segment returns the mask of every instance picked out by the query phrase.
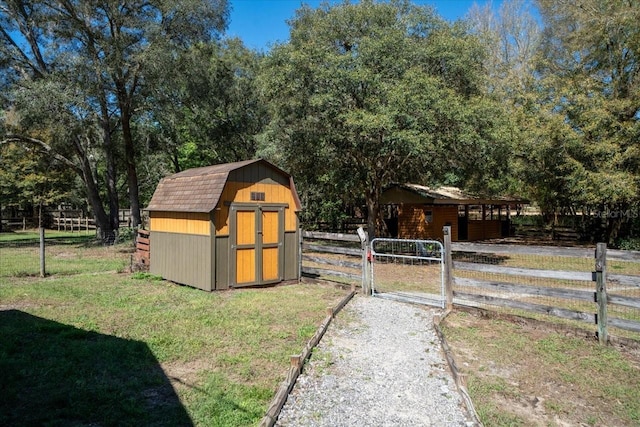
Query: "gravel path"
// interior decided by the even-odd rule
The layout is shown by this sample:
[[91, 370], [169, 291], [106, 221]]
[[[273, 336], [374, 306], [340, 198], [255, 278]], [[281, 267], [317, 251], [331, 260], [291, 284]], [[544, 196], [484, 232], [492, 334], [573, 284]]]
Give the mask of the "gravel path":
[[356, 296], [336, 317], [305, 367], [282, 410], [276, 426], [473, 426], [443, 355], [438, 338], [433, 328], [432, 317], [438, 310], [379, 298]]

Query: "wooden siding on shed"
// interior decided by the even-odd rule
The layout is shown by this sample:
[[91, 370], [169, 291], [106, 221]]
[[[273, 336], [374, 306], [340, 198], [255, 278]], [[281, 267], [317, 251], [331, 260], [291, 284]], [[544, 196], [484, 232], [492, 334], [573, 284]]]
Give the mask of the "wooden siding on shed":
[[150, 232], [161, 232], [187, 234], [195, 235], [210, 236], [210, 215], [206, 213], [170, 212], [152, 211], [150, 214]]
[[204, 236], [153, 231], [150, 235], [151, 245], [151, 254], [150, 273], [162, 276], [165, 279], [209, 291], [212, 290], [211, 264], [212, 260], [210, 237]]
[[275, 168], [264, 162], [259, 162], [248, 165], [244, 167], [235, 169], [229, 172], [228, 178], [228, 182], [233, 182], [254, 183], [258, 182], [279, 184], [287, 186], [289, 185], [289, 178]]
[[[451, 225], [452, 235], [452, 241], [458, 241], [458, 206], [442, 206], [415, 204], [403, 204], [398, 207], [398, 237], [406, 239], [431, 239], [442, 240], [444, 236], [443, 233], [443, 227], [447, 224]], [[432, 213], [432, 221], [427, 223], [425, 220], [427, 211]]]
[[[287, 205], [285, 212], [285, 231], [295, 231], [297, 226], [296, 205], [291, 189], [286, 185], [269, 180], [266, 182], [258, 182], [254, 183], [246, 182], [227, 182], [220, 198], [220, 201], [216, 209], [215, 214], [216, 236], [229, 235], [229, 227], [230, 223], [229, 210], [231, 203], [255, 204], [276, 204]], [[251, 192], [265, 193], [265, 201], [257, 201], [251, 200]]]
[[490, 239], [501, 238], [501, 220], [468, 220], [468, 240], [470, 241]]

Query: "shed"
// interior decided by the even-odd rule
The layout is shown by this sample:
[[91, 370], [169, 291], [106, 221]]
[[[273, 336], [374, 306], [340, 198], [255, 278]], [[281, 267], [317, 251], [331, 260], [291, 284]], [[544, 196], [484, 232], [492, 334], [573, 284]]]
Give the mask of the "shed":
[[269, 162], [259, 159], [191, 169], [163, 178], [158, 185], [148, 206], [150, 222], [150, 272], [172, 281], [209, 291], [236, 287], [269, 284], [298, 278], [298, 263], [299, 241], [298, 213], [301, 207], [292, 177]]
[[443, 227], [447, 225], [451, 226], [452, 241], [470, 241], [508, 237], [511, 233], [511, 215], [529, 201], [512, 197], [497, 197], [487, 198], [467, 193], [456, 187], [444, 187], [432, 188], [416, 184], [393, 184], [384, 190], [379, 200], [385, 214], [385, 222], [391, 236], [399, 238], [443, 239]]

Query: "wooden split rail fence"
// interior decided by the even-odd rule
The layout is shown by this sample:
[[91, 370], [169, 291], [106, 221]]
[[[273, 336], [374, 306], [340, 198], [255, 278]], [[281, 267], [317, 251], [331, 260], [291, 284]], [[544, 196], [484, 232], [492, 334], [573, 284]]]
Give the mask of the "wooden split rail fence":
[[[78, 216], [72, 216], [68, 217], [64, 215], [57, 215], [52, 218], [52, 227], [57, 229], [59, 231], [83, 231], [96, 230], [96, 226], [94, 218]], [[130, 210], [120, 210], [119, 215], [119, 228], [126, 228], [130, 227]]]
[[368, 285], [366, 259], [368, 240], [362, 241], [358, 235], [352, 234], [330, 233], [303, 231], [301, 235], [300, 270], [303, 279], [318, 279], [343, 282], [350, 284], [354, 287], [358, 285], [366, 289]]
[[53, 227], [60, 231], [69, 231], [73, 232], [75, 231], [79, 232], [82, 231], [89, 232], [89, 230], [95, 230], [96, 228], [94, 219], [86, 217], [85, 218], [79, 217], [75, 218], [55, 217], [53, 220]]
[[[606, 245], [598, 244], [596, 254], [589, 248], [562, 248], [556, 247], [452, 242], [445, 238], [445, 284], [446, 306], [472, 306], [498, 310], [515, 310], [597, 325], [597, 335], [602, 342], [607, 342], [610, 328], [628, 331], [635, 340], [640, 338], [640, 252], [607, 250]], [[324, 280], [350, 285], [353, 291], [359, 285], [365, 295], [371, 293], [368, 256], [369, 242], [365, 234], [363, 240], [360, 235], [303, 231], [301, 235], [300, 266], [301, 281]], [[143, 230], [137, 236], [136, 261], [141, 267], [149, 265], [149, 233]], [[449, 230], [445, 227], [446, 238]]]
[[[631, 332], [636, 340], [640, 331], [640, 252], [608, 250], [604, 244], [598, 244], [596, 254], [593, 248], [577, 248], [452, 242], [445, 238], [445, 284], [446, 306], [472, 306], [498, 310], [506, 309], [545, 315], [567, 320], [597, 325], [597, 335], [602, 342], [608, 342], [611, 328]], [[368, 294], [370, 289], [367, 255], [369, 239], [362, 240], [355, 234], [312, 232], [301, 232], [301, 280], [321, 279], [362, 286], [362, 293]], [[445, 227], [446, 238], [449, 230]]]
[[[607, 342], [610, 326], [635, 333], [640, 333], [640, 275], [627, 274], [610, 274], [607, 270], [607, 262], [617, 262], [616, 269], [631, 269], [637, 274], [640, 270], [640, 253], [617, 251], [607, 251], [606, 244], [598, 244], [594, 255], [593, 249], [541, 247], [460, 243], [453, 243], [451, 249], [454, 253], [452, 291], [453, 305], [493, 306], [547, 315], [569, 320], [597, 324], [597, 336], [602, 343]], [[574, 266], [567, 270], [544, 268], [544, 260], [567, 260], [567, 266], [581, 258], [585, 261], [592, 260], [593, 270], [574, 271]], [[510, 260], [520, 257], [528, 258], [529, 263], [539, 262], [538, 268], [510, 266], [468, 261], [482, 257], [486, 259]], [[532, 302], [542, 298], [553, 301], [553, 305]]]

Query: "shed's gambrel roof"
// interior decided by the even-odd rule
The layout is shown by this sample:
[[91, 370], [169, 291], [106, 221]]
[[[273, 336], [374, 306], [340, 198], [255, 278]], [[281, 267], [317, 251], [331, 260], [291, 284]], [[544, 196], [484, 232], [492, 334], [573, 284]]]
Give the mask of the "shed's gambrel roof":
[[288, 180], [296, 205], [293, 209], [300, 210], [300, 204], [293, 181], [290, 175], [265, 160], [257, 159], [190, 169], [163, 178], [159, 183], [146, 210], [153, 211], [208, 213], [214, 210], [218, 204], [226, 183], [231, 172], [257, 163], [261, 163], [276, 171]]

